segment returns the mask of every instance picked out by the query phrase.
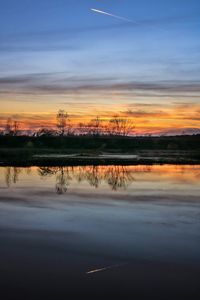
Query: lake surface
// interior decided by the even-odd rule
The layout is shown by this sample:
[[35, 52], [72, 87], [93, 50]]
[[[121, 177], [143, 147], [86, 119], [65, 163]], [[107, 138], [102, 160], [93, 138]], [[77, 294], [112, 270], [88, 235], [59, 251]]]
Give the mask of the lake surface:
[[4, 299], [10, 299], [18, 293], [22, 299], [35, 299], [43, 299], [51, 295], [56, 295], [57, 299], [66, 299], [66, 295], [79, 293], [89, 295], [135, 295], [139, 295], [141, 299], [175, 299], [179, 296], [183, 299], [200, 299], [200, 179], [200, 165], [187, 166], [175, 165], [155, 165], [151, 166], [105, 166], [24, 168], [8, 167], [0, 167], [0, 290], [5, 293]]

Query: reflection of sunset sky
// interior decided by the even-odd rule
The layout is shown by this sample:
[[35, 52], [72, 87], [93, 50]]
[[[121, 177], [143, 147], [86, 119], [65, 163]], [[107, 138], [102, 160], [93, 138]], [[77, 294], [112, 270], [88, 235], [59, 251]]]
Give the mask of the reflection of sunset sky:
[[55, 167], [39, 168], [35, 167], [27, 168], [16, 168], [10, 167], [6, 168], [0, 167], [0, 185], [3, 189], [7, 187], [14, 191], [19, 191], [22, 187], [30, 188], [30, 192], [33, 193], [44, 191], [44, 197], [46, 192], [51, 192], [55, 193], [55, 186], [58, 188], [64, 188], [66, 193], [71, 193], [75, 195], [81, 193], [93, 193], [100, 194], [102, 193], [127, 194], [131, 193], [131, 195], [146, 194], [158, 194], [167, 193], [182, 194], [182, 193], [198, 195], [200, 191], [199, 178], [200, 180], [200, 170], [199, 166], [195, 166], [159, 165], [155, 165], [151, 166], [100, 166], [96, 167], [92, 166], [80, 167]]
[[[136, 2], [131, 0], [119, 1], [98, 1], [88, 0], [76, 2], [70, 0], [64, 1], [60, 0], [28, 1], [3, 0], [1, 4], [0, 21], [0, 126], [2, 128], [7, 118], [11, 117], [21, 122], [21, 128], [28, 129], [37, 129], [42, 126], [55, 126], [55, 113], [61, 108], [67, 110], [75, 124], [80, 122], [87, 121], [97, 115], [103, 118], [110, 118], [115, 112], [134, 119], [137, 133], [184, 132], [193, 132], [200, 127], [200, 94], [199, 81], [200, 77], [199, 36], [199, 16], [200, 2], [196, 0], [186, 1], [161, 1], [143, 0]], [[119, 16], [136, 21], [136, 24], [91, 12], [91, 7], [110, 12]]]

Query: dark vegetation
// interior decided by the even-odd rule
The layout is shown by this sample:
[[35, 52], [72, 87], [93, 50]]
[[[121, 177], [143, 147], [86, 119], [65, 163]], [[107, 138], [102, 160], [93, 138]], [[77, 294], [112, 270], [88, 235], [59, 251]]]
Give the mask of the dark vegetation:
[[165, 137], [167, 136], [159, 137], [138, 137], [116, 136], [47, 136], [45, 135], [36, 137], [32, 136], [5, 136], [0, 136], [0, 148], [18, 148], [26, 150], [43, 149], [47, 151], [55, 149], [57, 153], [61, 152], [61, 153], [65, 152], [90, 150], [93, 151], [104, 151], [124, 153], [128, 153], [137, 150], [200, 150], [200, 135], [175, 136]]
[[[108, 153], [113, 154], [135, 154], [141, 157], [141, 162], [147, 163], [146, 159], [152, 158], [152, 161], [157, 161], [158, 157], [163, 158], [158, 162], [191, 162], [200, 161], [200, 135], [185, 136], [157, 137], [138, 137], [116, 136], [50, 136], [46, 135], [38, 136], [14, 136], [2, 135], [0, 138], [0, 161], [9, 163], [20, 162], [32, 164], [31, 163], [40, 165], [45, 162], [45, 164], [49, 163], [52, 165], [62, 162], [64, 164], [71, 162], [81, 163], [84, 159], [85, 163], [105, 162], [105, 160], [100, 159], [99, 155]], [[46, 154], [77, 154], [76, 158], [59, 159], [46, 157], [46, 159], [38, 158], [33, 159], [34, 155], [42, 155]], [[120, 163], [120, 159], [110, 159], [106, 159], [108, 163]], [[133, 159], [129, 160], [127, 158], [126, 162], [133, 163]]]

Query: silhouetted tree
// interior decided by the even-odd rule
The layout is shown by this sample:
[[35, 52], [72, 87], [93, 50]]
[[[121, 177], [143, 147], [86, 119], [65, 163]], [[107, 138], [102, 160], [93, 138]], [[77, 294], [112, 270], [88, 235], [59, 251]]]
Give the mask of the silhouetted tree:
[[81, 121], [78, 125], [77, 129], [78, 133], [78, 134], [83, 135], [85, 135], [87, 132], [85, 124], [82, 122]]
[[13, 130], [12, 125], [13, 123], [11, 118], [8, 118], [5, 126], [5, 134], [8, 135], [13, 135]]
[[57, 127], [59, 131], [59, 133], [62, 137], [65, 133], [65, 131], [67, 126], [68, 114], [64, 111], [66, 110], [59, 110], [57, 114]]
[[109, 121], [109, 123], [108, 130], [111, 135], [119, 135], [126, 136], [130, 134], [133, 130], [134, 129], [134, 125], [131, 119], [123, 118], [116, 115]]
[[91, 134], [97, 136], [101, 134], [102, 132], [102, 127], [101, 125], [102, 121], [99, 117], [98, 115], [95, 119], [92, 119], [88, 125], [90, 135]]
[[13, 135], [16, 136], [18, 135], [19, 131], [20, 125], [18, 121], [14, 121], [13, 124]]
[[19, 126], [20, 126], [18, 121], [14, 121], [10, 118], [8, 118], [5, 126], [5, 133], [6, 135], [17, 136], [19, 132]]
[[72, 123], [71, 122], [71, 121], [68, 116], [66, 123], [66, 133], [69, 137], [69, 135], [74, 135], [75, 131], [75, 129]]

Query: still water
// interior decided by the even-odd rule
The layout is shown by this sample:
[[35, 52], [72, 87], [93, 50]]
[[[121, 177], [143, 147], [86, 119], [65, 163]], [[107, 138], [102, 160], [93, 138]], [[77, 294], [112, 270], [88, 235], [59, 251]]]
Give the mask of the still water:
[[[22, 276], [16, 265], [20, 261], [23, 266], [25, 276], [33, 276], [36, 281], [38, 277], [37, 269], [41, 271], [41, 265], [48, 269], [49, 274], [56, 274], [60, 285], [64, 276], [75, 283], [79, 277], [79, 283], [87, 280], [86, 276], [96, 276], [96, 270], [114, 282], [126, 280], [127, 289], [133, 286], [132, 278], [139, 284], [145, 285], [151, 276], [154, 281], [162, 280], [168, 287], [173, 286], [185, 285], [189, 294], [198, 292], [197, 275], [200, 271], [200, 165], [164, 165], [142, 166], [93, 166], [61, 167], [34, 167], [28, 168], [0, 167], [0, 240], [0, 263], [4, 265], [5, 277], [4, 287], [10, 281], [16, 282], [16, 278], [11, 278], [13, 273]], [[60, 265], [55, 261], [55, 257], [61, 261]], [[169, 266], [174, 270], [169, 272]], [[11, 266], [9, 260], [14, 261]]]
[[91, 166], [69, 167], [38, 167], [24, 168], [12, 167], [0, 168], [0, 185], [1, 189], [5, 189], [12, 195], [13, 190], [17, 191], [20, 190], [45, 191], [55, 193], [59, 195], [63, 194], [74, 193], [111, 194], [115, 195], [119, 194], [128, 195], [132, 197], [139, 194], [153, 194], [155, 195], [173, 193], [183, 195], [199, 195], [200, 187], [200, 165], [190, 165], [153, 165], [143, 166], [138, 166]]

